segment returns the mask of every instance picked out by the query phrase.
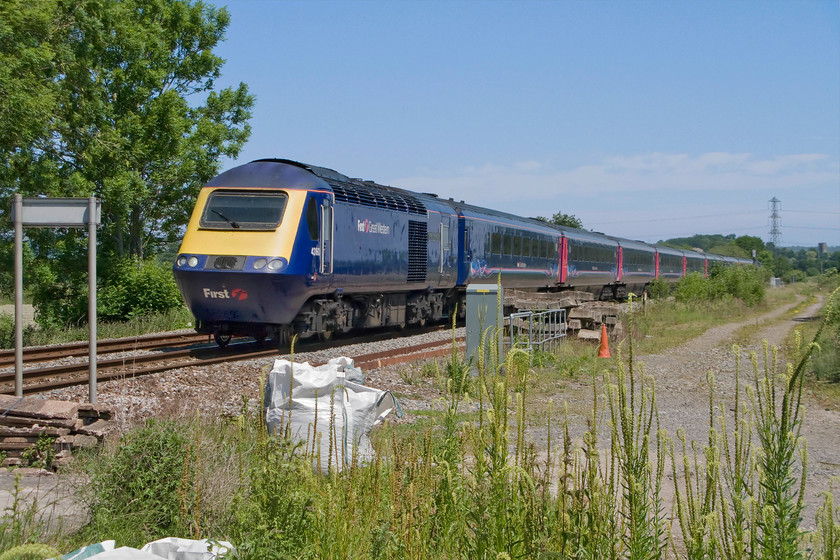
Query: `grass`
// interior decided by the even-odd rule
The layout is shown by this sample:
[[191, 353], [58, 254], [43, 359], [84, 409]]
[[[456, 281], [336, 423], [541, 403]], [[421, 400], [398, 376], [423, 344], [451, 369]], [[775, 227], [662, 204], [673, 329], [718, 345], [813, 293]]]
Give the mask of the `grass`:
[[[813, 359], [804, 381], [804, 387], [816, 400], [820, 407], [833, 410], [840, 410], [840, 385], [837, 381], [840, 377], [840, 373], [836, 374], [836, 379], [819, 379], [814, 373], [814, 366]], [[794, 356], [797, 338], [804, 340], [813, 340], [822, 326], [821, 320], [801, 322], [788, 336], [781, 349], [785, 356]], [[823, 338], [820, 342], [820, 347], [815, 350], [815, 358], [824, 353], [829, 354], [838, 352], [838, 348], [832, 348], [830, 339]], [[800, 312], [806, 305], [799, 305], [796, 311]], [[825, 306], [819, 316], [819, 320], [823, 318]], [[812, 295], [808, 301], [815, 300]], [[834, 328], [837, 329], [836, 322]]]
[[[0, 523], [0, 549], [43, 540], [63, 551], [108, 538], [132, 547], [162, 536], [226, 539], [236, 546], [235, 558], [464, 558], [491, 559], [534, 558], [797, 558], [836, 559], [840, 553], [840, 518], [834, 495], [827, 495], [814, 533], [802, 532], [802, 497], [807, 481], [807, 448], [800, 434], [802, 384], [811, 346], [794, 345], [789, 352], [802, 354], [793, 365], [781, 368], [776, 351], [745, 357], [735, 348], [738, 389], [721, 400], [709, 378], [709, 430], [704, 442], [691, 442], [678, 432], [676, 439], [660, 430], [655, 386], [634, 360], [640, 349], [633, 337], [608, 360], [594, 360], [591, 346], [567, 344], [556, 362], [533, 370], [523, 352], [510, 352], [500, 364], [492, 352], [478, 361], [478, 376], [465, 379], [463, 358], [455, 352], [423, 378], [440, 379], [444, 397], [438, 409], [414, 413], [418, 421], [388, 425], [374, 436], [375, 457], [368, 465], [355, 461], [345, 469], [316, 475], [303, 451], [310, 446], [267, 434], [263, 420], [244, 407], [239, 417], [225, 421], [197, 416], [178, 422], [153, 422], [110, 446], [81, 456], [77, 466], [89, 481], [84, 497], [92, 516], [81, 532], [59, 538], [47, 536], [17, 508]], [[553, 382], [591, 380], [592, 399], [580, 409], [587, 420], [582, 437], [572, 437], [567, 409], [545, 402], [544, 393]], [[545, 427], [548, 440], [544, 447], [530, 440], [526, 428]], [[675, 494], [675, 511], [665, 509], [663, 495], [671, 483]]]
[[[740, 327], [735, 333], [733, 338], [733, 342], [740, 345], [746, 345], [755, 339], [757, 333], [770, 325], [767, 320], [755, 319], [755, 320]], [[786, 312], [772, 320], [772, 324], [775, 324], [791, 320], [809, 306], [817, 302], [816, 296], [808, 295], [799, 304], [786, 311]]]
[[752, 306], [747, 306], [735, 299], [683, 303], [670, 300], [649, 301], [647, 309], [636, 318], [632, 334], [636, 341], [637, 352], [643, 354], [655, 354], [677, 346], [700, 335], [710, 328], [717, 326], [724, 322], [744, 321], [760, 316], [781, 305], [796, 301], [798, 286], [788, 286], [779, 289], [769, 290], [763, 302]]

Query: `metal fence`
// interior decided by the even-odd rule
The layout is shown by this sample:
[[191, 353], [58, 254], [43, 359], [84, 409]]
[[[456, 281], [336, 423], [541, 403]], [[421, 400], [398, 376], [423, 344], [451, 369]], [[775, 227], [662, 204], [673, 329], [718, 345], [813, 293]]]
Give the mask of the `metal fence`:
[[505, 337], [504, 342], [506, 350], [517, 348], [528, 351], [533, 362], [534, 349], [546, 352], [556, 353], [560, 350], [562, 341], [566, 336], [566, 309], [553, 309], [545, 311], [527, 311], [514, 313], [505, 318]]

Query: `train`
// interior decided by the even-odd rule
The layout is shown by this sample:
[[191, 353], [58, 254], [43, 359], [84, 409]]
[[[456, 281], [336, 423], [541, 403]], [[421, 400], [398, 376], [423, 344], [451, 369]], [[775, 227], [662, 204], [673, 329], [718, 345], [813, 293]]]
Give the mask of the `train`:
[[629, 292], [641, 293], [657, 278], [673, 283], [692, 271], [708, 275], [710, 266], [751, 264], [750, 260], [676, 249], [552, 224], [441, 197], [348, 177], [330, 169], [284, 159], [259, 159], [220, 173], [201, 188], [173, 267], [174, 276], [188, 308], [195, 317], [195, 331], [213, 336], [219, 346], [226, 346], [233, 336], [250, 336], [261, 341], [272, 338], [284, 345], [294, 336], [327, 338], [356, 329], [426, 324], [464, 315], [466, 286], [475, 283], [501, 283], [503, 287], [545, 292], [583, 289], [602, 299], [624, 299]]

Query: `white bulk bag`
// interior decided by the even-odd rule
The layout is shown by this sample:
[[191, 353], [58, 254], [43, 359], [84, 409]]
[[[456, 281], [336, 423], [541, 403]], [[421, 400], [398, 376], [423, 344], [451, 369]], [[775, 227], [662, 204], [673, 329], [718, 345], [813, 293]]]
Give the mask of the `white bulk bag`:
[[[373, 426], [380, 423], [393, 410], [402, 415], [398, 402], [390, 392], [364, 386], [360, 383], [364, 378], [360, 371], [354, 367], [352, 358], [333, 358], [328, 364], [316, 367], [306, 363], [295, 363], [282, 359], [276, 360], [268, 378], [265, 394], [266, 421], [269, 433], [281, 434], [288, 428], [292, 439], [305, 442], [303, 446], [311, 452], [314, 444], [316, 453], [312, 465], [320, 465], [321, 472], [326, 473], [329, 465], [340, 470], [350, 464], [355, 453], [359, 461], [370, 460], [374, 455], [368, 436]], [[334, 444], [330, 461], [330, 439], [329, 435], [331, 415], [333, 419]]]

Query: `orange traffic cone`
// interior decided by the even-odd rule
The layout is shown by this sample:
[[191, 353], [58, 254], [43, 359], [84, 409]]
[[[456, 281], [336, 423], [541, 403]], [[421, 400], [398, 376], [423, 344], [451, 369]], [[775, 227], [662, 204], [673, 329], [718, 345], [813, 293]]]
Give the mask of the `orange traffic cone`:
[[608, 337], [607, 333], [606, 324], [602, 324], [602, 328], [600, 342], [600, 346], [598, 356], [598, 358], [611, 358], [608, 345]]

